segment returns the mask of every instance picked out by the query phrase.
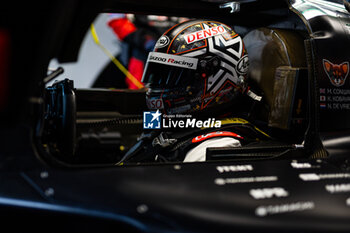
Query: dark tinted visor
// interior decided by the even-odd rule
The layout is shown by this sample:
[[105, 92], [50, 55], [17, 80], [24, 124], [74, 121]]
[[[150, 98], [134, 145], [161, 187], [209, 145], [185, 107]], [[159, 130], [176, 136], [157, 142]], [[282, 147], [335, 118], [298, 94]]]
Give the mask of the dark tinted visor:
[[186, 57], [176, 55], [162, 54], [164, 53], [151, 52], [148, 57], [147, 64], [144, 71], [142, 81], [144, 83], [149, 87], [172, 88], [178, 86], [182, 86], [191, 84], [194, 78], [195, 72], [197, 68], [198, 59], [194, 58]]

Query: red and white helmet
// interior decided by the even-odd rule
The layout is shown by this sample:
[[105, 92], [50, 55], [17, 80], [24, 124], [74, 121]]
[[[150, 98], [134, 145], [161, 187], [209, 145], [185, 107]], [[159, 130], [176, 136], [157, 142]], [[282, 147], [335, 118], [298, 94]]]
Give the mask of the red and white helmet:
[[155, 46], [154, 51], [149, 54], [142, 80], [149, 89], [147, 93], [147, 103], [149, 108], [153, 110], [160, 109], [166, 114], [189, 113], [215, 109], [212, 107], [224, 106], [230, 103], [246, 91], [247, 86], [246, 81], [249, 62], [247, 53], [244, 46], [242, 38], [230, 27], [220, 22], [208, 20], [192, 20], [178, 24], [169, 29], [160, 37]]

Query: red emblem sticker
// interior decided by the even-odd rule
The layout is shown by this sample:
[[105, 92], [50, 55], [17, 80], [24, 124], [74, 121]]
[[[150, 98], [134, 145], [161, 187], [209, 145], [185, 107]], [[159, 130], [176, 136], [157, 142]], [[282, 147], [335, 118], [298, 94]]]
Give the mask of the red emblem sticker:
[[244, 138], [235, 133], [226, 131], [215, 131], [217, 132], [213, 132], [206, 134], [198, 136], [192, 139], [192, 143], [195, 143], [203, 141], [210, 138], [217, 137], [233, 137], [242, 139]]
[[340, 64], [334, 64], [329, 61], [325, 59], [323, 59], [323, 66], [326, 73], [330, 81], [334, 86], [339, 87], [344, 85], [347, 77], [349, 73], [349, 62], [344, 62]]

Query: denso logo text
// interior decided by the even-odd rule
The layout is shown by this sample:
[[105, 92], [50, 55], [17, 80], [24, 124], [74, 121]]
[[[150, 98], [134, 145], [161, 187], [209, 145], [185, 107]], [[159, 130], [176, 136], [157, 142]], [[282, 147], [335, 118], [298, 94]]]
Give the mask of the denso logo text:
[[211, 27], [213, 28], [206, 29], [189, 34], [184, 36], [187, 43], [188, 44], [193, 43], [197, 41], [212, 37], [217, 35], [222, 34], [226, 32], [225, 28], [222, 26], [219, 26], [215, 27]]

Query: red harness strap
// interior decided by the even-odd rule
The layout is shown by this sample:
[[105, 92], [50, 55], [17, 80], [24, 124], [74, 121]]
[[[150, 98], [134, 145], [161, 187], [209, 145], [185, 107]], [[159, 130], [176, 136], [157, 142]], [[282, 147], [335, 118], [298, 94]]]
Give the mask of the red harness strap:
[[227, 131], [215, 131], [217, 132], [213, 132], [206, 134], [198, 136], [192, 139], [192, 143], [197, 143], [211, 138], [218, 137], [232, 137], [242, 139], [244, 138], [235, 133]]

